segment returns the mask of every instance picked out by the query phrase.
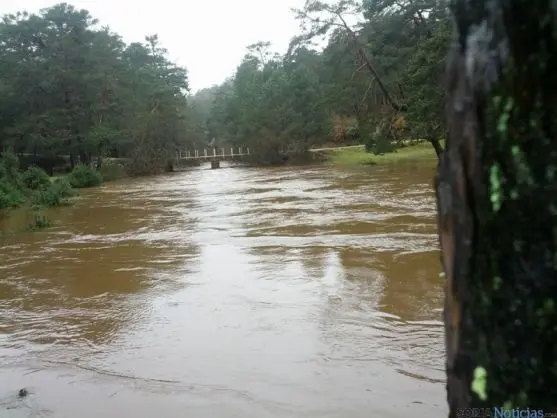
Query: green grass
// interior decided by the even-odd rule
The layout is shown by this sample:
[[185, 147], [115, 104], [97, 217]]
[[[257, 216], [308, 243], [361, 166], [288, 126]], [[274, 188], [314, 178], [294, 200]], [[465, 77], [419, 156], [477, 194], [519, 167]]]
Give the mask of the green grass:
[[430, 161], [434, 163], [438, 160], [431, 142], [420, 142], [420, 143], [401, 148], [391, 153], [380, 155], [376, 155], [366, 152], [364, 148], [336, 150], [326, 151], [327, 161], [331, 164], [337, 166], [346, 167], [364, 165], [374, 165], [387, 164], [410, 161]]

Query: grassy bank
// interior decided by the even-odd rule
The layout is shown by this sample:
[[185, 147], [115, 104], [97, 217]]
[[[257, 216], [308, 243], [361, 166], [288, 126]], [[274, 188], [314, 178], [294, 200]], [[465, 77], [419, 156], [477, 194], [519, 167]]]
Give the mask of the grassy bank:
[[422, 161], [426, 162], [431, 161], [432, 165], [436, 163], [437, 157], [433, 148], [429, 142], [421, 142], [414, 145], [410, 145], [399, 149], [394, 152], [382, 155], [376, 155], [366, 152], [363, 146], [360, 148], [354, 148], [335, 150], [331, 150], [323, 151], [326, 157], [327, 163], [337, 166], [346, 167], [364, 165], [373, 165], [386, 164], [410, 161]]

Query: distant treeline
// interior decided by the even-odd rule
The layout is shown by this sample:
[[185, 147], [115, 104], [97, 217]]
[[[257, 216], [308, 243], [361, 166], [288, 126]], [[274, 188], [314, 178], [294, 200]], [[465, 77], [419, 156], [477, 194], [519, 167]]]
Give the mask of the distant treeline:
[[[100, 26], [87, 11], [62, 3], [35, 14], [20, 13], [4, 16], [0, 28], [0, 148], [51, 159], [68, 154], [70, 165], [100, 163], [103, 156], [129, 157], [131, 173], [149, 173], [164, 169], [177, 150], [202, 148], [214, 138], [217, 146], [246, 146], [257, 151], [263, 160], [284, 159], [278, 155], [280, 149], [302, 152], [316, 143], [366, 143], [370, 150], [388, 151], [397, 141], [406, 138], [438, 138], [443, 132], [441, 74], [450, 31], [447, 3], [435, 0], [414, 1], [367, 0], [360, 4], [346, 0], [332, 6], [311, 0], [296, 14], [305, 28], [303, 35], [293, 39], [289, 50], [285, 55], [271, 54], [269, 43], [259, 42], [248, 47], [248, 52], [234, 75], [223, 84], [189, 95], [187, 70], [172, 63], [154, 35], [146, 37], [145, 42], [126, 45], [119, 36]], [[357, 28], [343, 24], [343, 16], [353, 12], [361, 13], [363, 23]], [[330, 34], [326, 48], [320, 53], [310, 45], [315, 36]]]

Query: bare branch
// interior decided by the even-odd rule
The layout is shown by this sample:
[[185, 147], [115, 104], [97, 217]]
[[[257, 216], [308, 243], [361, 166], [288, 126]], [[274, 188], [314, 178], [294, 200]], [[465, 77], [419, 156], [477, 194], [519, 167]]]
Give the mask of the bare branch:
[[369, 84], [363, 96], [362, 95], [361, 103], [364, 104], [368, 94], [370, 90], [372, 90], [376, 81], [375, 79], [371, 79]]
[[353, 73], [350, 79], [350, 81], [354, 81], [353, 80], [356, 74], [362, 70], [362, 69], [366, 67], [366, 66], [367, 65], [363, 64], [359, 66]]
[[400, 97], [404, 100], [405, 97], [403, 92], [402, 85], [399, 83], [397, 83], [399, 91]]

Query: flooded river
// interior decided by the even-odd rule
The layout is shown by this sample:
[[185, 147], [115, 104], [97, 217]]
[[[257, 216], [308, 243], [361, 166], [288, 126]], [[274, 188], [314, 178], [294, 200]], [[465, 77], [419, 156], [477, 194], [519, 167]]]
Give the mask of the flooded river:
[[[188, 172], [110, 183], [100, 188], [83, 191], [78, 204], [48, 212], [55, 227], [37, 232], [5, 232], [0, 239], [0, 417], [109, 418], [131, 417], [138, 418], [370, 418], [446, 416], [443, 357], [442, 290], [434, 213], [431, 166], [375, 167], [347, 170], [318, 167], [256, 169], [239, 167], [210, 170], [205, 166]], [[3, 223], [4, 232], [18, 222], [16, 214]], [[26, 387], [30, 394], [19, 400], [18, 389]]]

